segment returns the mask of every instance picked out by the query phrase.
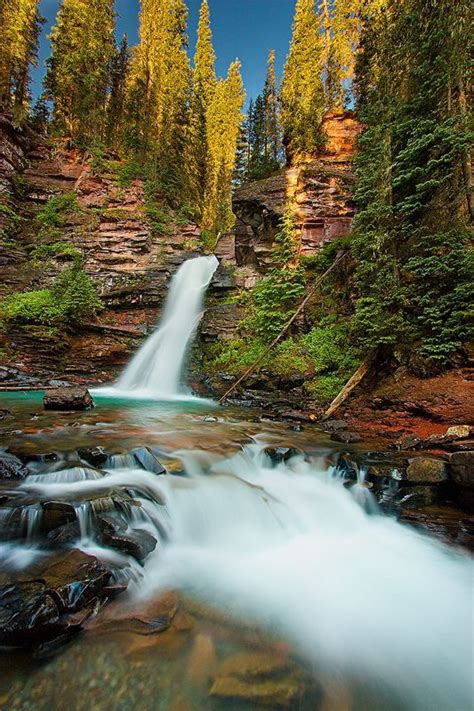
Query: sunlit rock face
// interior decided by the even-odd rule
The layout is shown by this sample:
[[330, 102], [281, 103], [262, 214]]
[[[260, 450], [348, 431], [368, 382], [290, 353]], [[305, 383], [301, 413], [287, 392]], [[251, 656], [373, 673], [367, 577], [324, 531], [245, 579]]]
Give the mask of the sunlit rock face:
[[323, 128], [327, 138], [324, 150], [319, 155], [305, 157], [299, 165], [291, 165], [277, 175], [245, 185], [235, 195], [233, 207], [237, 220], [232, 237], [224, 236], [222, 250], [230, 262], [230, 250], [234, 250], [235, 263], [240, 267], [252, 267], [260, 273], [267, 271], [271, 264], [271, 253], [275, 237], [289, 198], [294, 198], [296, 204], [297, 222], [301, 237], [301, 254], [308, 256], [315, 255], [323, 245], [349, 232], [354, 214], [354, 205], [352, 199], [353, 176], [352, 163], [361, 126], [351, 112], [329, 113], [324, 119]]

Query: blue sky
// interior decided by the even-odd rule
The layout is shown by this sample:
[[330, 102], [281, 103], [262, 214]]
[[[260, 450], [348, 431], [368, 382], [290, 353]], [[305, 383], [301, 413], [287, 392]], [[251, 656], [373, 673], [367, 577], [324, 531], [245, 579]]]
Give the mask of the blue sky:
[[[291, 26], [296, 0], [209, 0], [214, 40], [217, 57], [217, 71], [220, 76], [225, 75], [228, 65], [237, 57], [242, 61], [244, 83], [249, 97], [255, 97], [261, 90], [265, 77], [267, 55], [270, 49], [275, 49], [277, 56], [277, 71], [281, 74], [288, 48], [291, 32]], [[40, 9], [47, 21], [41, 39], [39, 67], [33, 71], [33, 93], [35, 97], [41, 92], [41, 81], [45, 71], [44, 62], [49, 53], [49, 46], [47, 35], [56, 15], [61, 0], [40, 0]], [[116, 0], [116, 9], [118, 14], [117, 33], [119, 37], [126, 31], [131, 44], [137, 43], [137, 33], [139, 0]], [[189, 33], [191, 54], [194, 49], [198, 16], [201, 0], [187, 0], [189, 11]]]

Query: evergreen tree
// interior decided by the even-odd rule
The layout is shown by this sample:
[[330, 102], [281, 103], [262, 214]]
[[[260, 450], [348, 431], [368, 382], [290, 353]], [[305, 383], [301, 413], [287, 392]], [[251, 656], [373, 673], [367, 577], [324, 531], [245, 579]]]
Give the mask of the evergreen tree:
[[63, 0], [58, 12], [56, 23], [50, 35], [52, 50], [52, 55], [47, 61], [48, 69], [45, 81], [45, 88], [54, 106], [53, 115], [54, 125], [62, 132], [66, 132], [78, 146], [87, 147], [104, 139], [106, 128], [106, 110], [110, 81], [110, 69], [115, 53], [115, 17], [113, 0]]
[[470, 51], [469, 18], [471, 11], [467, 0], [407, 0], [401, 4], [391, 0], [385, 12], [376, 12], [369, 18], [363, 33], [361, 51], [357, 68], [357, 89], [360, 117], [366, 128], [361, 140], [357, 168], [358, 182], [356, 195], [359, 211], [356, 219], [353, 251], [357, 264], [356, 276], [359, 295], [354, 324], [360, 343], [368, 349], [384, 345], [422, 372], [447, 364], [452, 353], [461, 347], [468, 334], [467, 312], [472, 295], [472, 272], [468, 262], [469, 180], [464, 167], [472, 138], [467, 129], [463, 95], [467, 77]]
[[17, 121], [21, 122], [27, 113], [29, 101], [29, 69], [31, 64], [35, 64], [40, 29], [43, 21], [38, 11], [38, 0], [0, 0], [0, 26], [2, 30], [2, 49], [0, 55], [0, 107], [4, 110], [12, 110]]
[[285, 138], [290, 154], [312, 153], [321, 143], [320, 125], [324, 110], [324, 93], [321, 75], [321, 62], [323, 49], [314, 0], [297, 0], [290, 51], [287, 58], [281, 90], [282, 121]]
[[245, 95], [240, 70], [240, 61], [235, 61], [230, 67], [226, 80], [218, 80], [212, 100], [208, 107], [206, 120], [207, 132], [207, 141], [209, 153], [206, 189], [202, 225], [205, 230], [217, 234], [230, 228], [233, 223], [233, 218], [231, 201], [232, 183], [236, 162], [236, 152], [242, 121], [242, 110], [245, 99]]
[[217, 81], [215, 71], [215, 54], [212, 42], [212, 35], [209, 8], [207, 0], [203, 0], [201, 7], [198, 28], [196, 50], [194, 58], [193, 83], [193, 91], [190, 114], [190, 126], [187, 150], [187, 162], [191, 169], [191, 181], [193, 197], [200, 213], [202, 212], [205, 189], [208, 158], [206, 121], [207, 109], [213, 98]]
[[263, 96], [265, 116], [265, 129], [264, 152], [265, 159], [276, 167], [280, 166], [282, 155], [282, 141], [276, 80], [275, 61], [275, 50], [270, 50], [268, 58], [267, 72]]
[[120, 46], [117, 48], [111, 63], [110, 76], [110, 93], [107, 110], [107, 144], [117, 149], [123, 145], [124, 131], [126, 90], [130, 59], [130, 50], [128, 44], [128, 38], [124, 34]]

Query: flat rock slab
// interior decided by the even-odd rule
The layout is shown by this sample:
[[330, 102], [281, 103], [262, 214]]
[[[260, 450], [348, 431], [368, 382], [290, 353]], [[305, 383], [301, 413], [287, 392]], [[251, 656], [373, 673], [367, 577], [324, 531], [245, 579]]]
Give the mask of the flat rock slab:
[[43, 402], [45, 410], [64, 411], [81, 411], [90, 409], [94, 407], [94, 403], [91, 395], [86, 388], [75, 387], [73, 388], [58, 388], [48, 391], [45, 395]]

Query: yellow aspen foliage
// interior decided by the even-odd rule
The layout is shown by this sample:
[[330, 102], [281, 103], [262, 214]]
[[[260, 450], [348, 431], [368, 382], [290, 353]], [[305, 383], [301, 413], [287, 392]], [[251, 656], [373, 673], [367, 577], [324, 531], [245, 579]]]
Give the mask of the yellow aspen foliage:
[[186, 147], [186, 162], [189, 167], [191, 198], [196, 205], [198, 214], [202, 213], [206, 179], [208, 157], [206, 121], [207, 117], [207, 109], [213, 98], [216, 88], [217, 80], [215, 72], [215, 54], [212, 41], [212, 35], [208, 2], [204, 0], [201, 6], [198, 27], [196, 49], [194, 57], [193, 82], [193, 92], [190, 109], [189, 128]]
[[166, 192], [176, 194], [182, 188], [183, 168], [183, 153], [187, 130], [187, 116], [191, 90], [191, 71], [187, 51], [187, 8], [184, 0], [142, 0], [141, 6], [139, 32], [139, 43], [133, 54], [128, 85], [128, 111], [131, 121], [132, 142], [138, 151], [149, 158], [151, 153], [156, 159], [159, 177], [163, 181]]
[[290, 153], [295, 154], [312, 153], [320, 144], [320, 125], [324, 110], [324, 94], [321, 69], [323, 42], [319, 29], [319, 21], [315, 7], [315, 0], [297, 0], [290, 50], [286, 62], [281, 90], [282, 123], [287, 145]]
[[8, 109], [14, 105], [25, 108], [28, 97], [28, 72], [30, 63], [34, 62], [40, 24], [41, 20], [38, 11], [38, 0], [0, 0], [0, 22], [2, 45], [0, 53], [0, 107]]
[[242, 111], [245, 99], [245, 95], [240, 70], [240, 63], [237, 59], [230, 67], [226, 80], [218, 80], [212, 100], [208, 107], [206, 120], [207, 130], [208, 158], [208, 170], [202, 222], [202, 228], [216, 234], [231, 228], [234, 220], [231, 203], [231, 188], [236, 159], [236, 150], [243, 116]]

